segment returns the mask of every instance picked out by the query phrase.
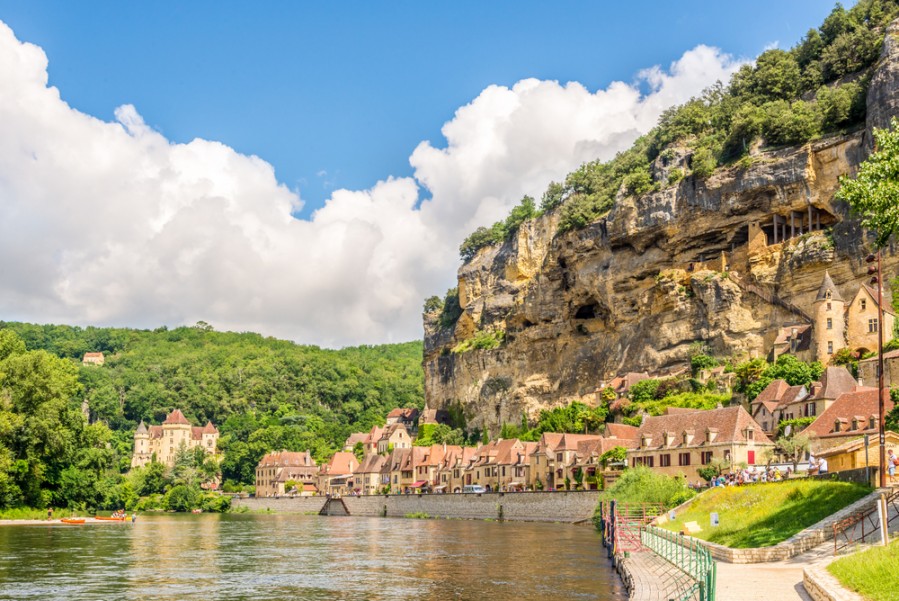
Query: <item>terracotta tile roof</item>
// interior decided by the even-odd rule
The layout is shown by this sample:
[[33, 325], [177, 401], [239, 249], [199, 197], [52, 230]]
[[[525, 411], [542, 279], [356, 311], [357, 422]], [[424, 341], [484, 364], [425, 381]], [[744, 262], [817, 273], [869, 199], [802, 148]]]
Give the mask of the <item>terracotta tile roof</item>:
[[779, 402], [790, 386], [785, 380], [779, 379], [773, 381], [755, 397], [752, 403], [760, 403], [772, 401], [780, 403]]
[[351, 433], [345, 442], [344, 446], [352, 448], [355, 444], [360, 443], [364, 443], [369, 436], [369, 432], [359, 432], [355, 433]]
[[782, 345], [789, 344], [792, 338], [799, 340], [799, 346], [794, 350], [807, 350], [810, 344], [812, 328], [811, 324], [798, 324], [785, 326], [779, 329], [777, 337], [774, 342], [774, 345]]
[[148, 430], [149, 430], [149, 438], [162, 438], [163, 432], [162, 426], [150, 426]]
[[670, 407], [666, 407], [664, 413], [665, 415], [684, 414], [693, 413], [702, 410], [700, 409], [692, 408]]
[[169, 424], [190, 425], [190, 423], [179, 409], [174, 409], [166, 418], [163, 424], [165, 425]]
[[605, 423], [605, 435], [607, 438], [630, 439], [635, 439], [639, 438], [639, 428], [637, 427], [624, 424], [614, 423]]
[[283, 450], [266, 454], [260, 461], [257, 467], [315, 467], [316, 464], [309, 451], [303, 452], [294, 452]]
[[361, 474], [380, 473], [387, 459], [383, 456], [376, 454], [370, 454], [365, 457], [360, 465], [354, 473]]
[[674, 435], [674, 443], [671, 448], [683, 446], [683, 432], [692, 430], [694, 434], [693, 442], [687, 446], [699, 446], [707, 443], [706, 430], [718, 431], [714, 443], [731, 442], [746, 442], [746, 427], [753, 427], [756, 444], [768, 441], [761, 427], [742, 406], [736, 405], [723, 408], [686, 414], [678, 414], [658, 416], [647, 416], [639, 429], [641, 438], [647, 433], [652, 439], [649, 448], [658, 448], [664, 446], [664, 433], [668, 432]]
[[354, 454], [349, 452], [338, 451], [326, 465], [322, 466], [325, 472], [330, 475], [341, 475], [352, 474], [359, 465], [359, 463]]
[[[846, 393], [837, 398], [816, 420], [803, 431], [804, 434], [820, 437], [856, 435], [878, 431], [877, 423], [873, 429], [861, 426], [867, 426], [870, 416], [878, 414], [879, 406], [878, 390], [876, 388], [862, 387], [853, 392]], [[863, 416], [862, 423], [857, 430], [834, 432], [834, 425], [839, 420], [845, 420], [845, 423], [850, 423], [855, 416]], [[885, 411], [889, 412], [893, 408], [893, 403], [888, 397], [885, 401]]]
[[554, 451], [573, 451], [577, 450], [578, 444], [580, 442], [590, 440], [599, 440], [601, 437], [597, 435], [590, 435], [574, 434], [564, 433], [559, 443], [555, 448]]
[[191, 426], [191, 438], [194, 440], [201, 440], [203, 434], [204, 428], [196, 426]]
[[387, 418], [394, 418], [412, 422], [418, 419], [419, 411], [417, 408], [398, 408], [391, 410], [388, 414]]
[[820, 385], [820, 389], [814, 390], [812, 398], [819, 399], [833, 400], [846, 393], [855, 391], [858, 387], [857, 382], [850, 373], [844, 366], [829, 366], [824, 371], [821, 377]]
[[[862, 288], [864, 288], [870, 296], [875, 307], [878, 307], [877, 300], [877, 291], [872, 288], [867, 284], [862, 284]], [[894, 311], [887, 300], [886, 295], [884, 295], [884, 305], [883, 309], [885, 313], [888, 313], [895, 316], [896, 315]]]
[[537, 446], [532, 454], [554, 452], [556, 448], [561, 441], [563, 434], [558, 433], [544, 432], [537, 444]]
[[798, 386], [790, 386], [781, 397], [779, 405], [783, 406], [804, 400], [808, 397], [808, 391], [804, 385], [800, 385]]
[[211, 421], [208, 421], [206, 425], [203, 427], [202, 432], [205, 434], [217, 434], [218, 432], [217, 428], [213, 425]]

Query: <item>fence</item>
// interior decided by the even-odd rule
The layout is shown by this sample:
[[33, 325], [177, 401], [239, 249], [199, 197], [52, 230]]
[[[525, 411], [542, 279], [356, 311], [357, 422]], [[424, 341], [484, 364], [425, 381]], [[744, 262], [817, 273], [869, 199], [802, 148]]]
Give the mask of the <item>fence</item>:
[[641, 528], [663, 512], [664, 508], [661, 504], [649, 503], [630, 504], [613, 501], [602, 501], [600, 509], [603, 537], [603, 544], [608, 550], [609, 555], [616, 562], [619, 555], [629, 552], [643, 550], [641, 539]]
[[[834, 555], [838, 554], [839, 550], [850, 546], [855, 543], [863, 543], [872, 541], [880, 538], [880, 521], [877, 504], [874, 507], [851, 515], [833, 525]], [[895, 490], [886, 496], [887, 524], [899, 518], [899, 490]]]
[[678, 594], [677, 601], [695, 600], [700, 601], [715, 601], [716, 581], [716, 565], [708, 549], [690, 538], [677, 533], [646, 525], [641, 529], [642, 545], [674, 566], [689, 577]]

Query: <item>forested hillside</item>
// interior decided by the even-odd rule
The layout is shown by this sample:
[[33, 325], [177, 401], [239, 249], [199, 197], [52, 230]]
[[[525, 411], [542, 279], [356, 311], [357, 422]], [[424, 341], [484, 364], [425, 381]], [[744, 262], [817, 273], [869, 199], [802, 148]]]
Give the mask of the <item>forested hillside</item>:
[[[338, 449], [348, 434], [382, 422], [389, 409], [404, 406], [423, 407], [422, 342], [328, 350], [248, 333], [214, 332], [208, 324], [150, 331], [0, 322], [0, 329], [15, 333], [32, 355], [43, 350], [42, 361], [63, 360], [52, 364], [75, 378], [57, 396], [66, 398], [67, 410], [77, 410], [86, 399], [91, 422], [108, 424], [117, 456], [111, 460], [124, 469], [130, 460], [133, 431], [140, 420], [158, 425], [173, 408], [180, 408], [191, 421], [200, 425], [211, 419], [221, 432], [220, 447], [227, 454], [221, 470], [226, 481], [252, 483], [255, 465], [264, 453], [272, 449], [311, 450], [318, 460]], [[104, 367], [81, 366], [84, 352], [101, 351], [107, 356]], [[6, 390], [11, 384], [0, 370], [0, 388]], [[18, 450], [12, 461], [23, 458]]]

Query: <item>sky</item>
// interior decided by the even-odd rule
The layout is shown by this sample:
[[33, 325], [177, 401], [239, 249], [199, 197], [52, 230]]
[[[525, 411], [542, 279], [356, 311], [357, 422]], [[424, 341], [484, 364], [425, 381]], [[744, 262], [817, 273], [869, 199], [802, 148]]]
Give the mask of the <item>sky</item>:
[[833, 5], [819, 1], [731, 3], [688, 2], [396, 2], [136, 3], [0, 1], [0, 261], [0, 319], [136, 327], [175, 326], [205, 320], [218, 329], [246, 330], [330, 347], [420, 339], [422, 300], [454, 285], [459, 243], [476, 227], [503, 217], [525, 193], [539, 198], [547, 184], [589, 160], [610, 158], [652, 127], [663, 109], [685, 101], [770, 46], [790, 47], [825, 17]]

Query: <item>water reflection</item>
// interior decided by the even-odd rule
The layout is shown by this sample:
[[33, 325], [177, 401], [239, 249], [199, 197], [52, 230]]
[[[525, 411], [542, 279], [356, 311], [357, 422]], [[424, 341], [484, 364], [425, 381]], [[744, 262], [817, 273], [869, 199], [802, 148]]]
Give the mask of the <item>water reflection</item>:
[[70, 526], [0, 527], [0, 599], [92, 599], [175, 600], [205, 598], [332, 601], [355, 599], [382, 600], [524, 600], [552, 598], [610, 601], [624, 599], [618, 581], [604, 559], [597, 535], [588, 528], [549, 524], [498, 523], [467, 521], [346, 518], [288, 515], [144, 515], [137, 523]]

